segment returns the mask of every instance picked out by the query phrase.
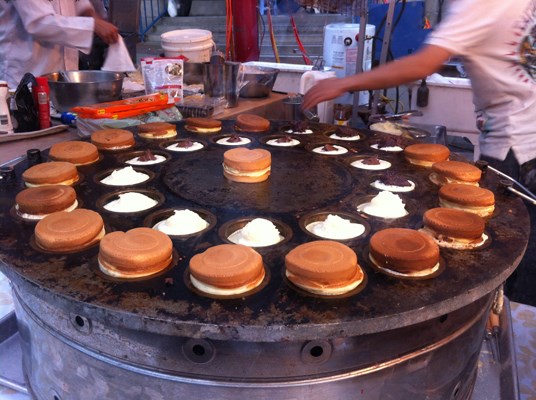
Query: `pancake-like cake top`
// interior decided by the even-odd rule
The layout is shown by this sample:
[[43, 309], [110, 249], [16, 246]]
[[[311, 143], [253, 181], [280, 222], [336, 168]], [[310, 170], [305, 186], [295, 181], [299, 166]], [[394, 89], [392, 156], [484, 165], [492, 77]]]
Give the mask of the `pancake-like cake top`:
[[166, 122], [150, 122], [138, 125], [138, 132], [141, 134], [146, 133], [150, 133], [154, 135], [164, 135], [170, 132], [175, 132], [177, 127], [173, 124]]
[[49, 157], [53, 160], [70, 162], [76, 165], [91, 163], [97, 161], [99, 158], [98, 150], [96, 146], [90, 143], [81, 141], [67, 141], [54, 144], [49, 151]]
[[451, 183], [442, 186], [439, 190], [439, 197], [452, 202], [464, 205], [473, 206], [491, 206], [495, 204], [495, 197], [493, 192], [487, 189], [481, 187], [463, 184]]
[[406, 157], [418, 160], [439, 162], [447, 160], [450, 155], [450, 150], [445, 146], [440, 144], [422, 143], [414, 144], [408, 146], [404, 149], [404, 153]]
[[37, 244], [44, 249], [58, 251], [69, 251], [82, 249], [90, 244], [95, 243], [103, 232], [104, 224], [102, 217], [94, 211], [86, 209], [76, 209], [70, 212], [62, 211], [50, 214], [38, 222], [35, 228], [35, 235]]
[[475, 166], [466, 162], [454, 161], [443, 161], [441, 162], [437, 162], [432, 165], [432, 169], [433, 171], [446, 177], [455, 179], [460, 181], [475, 182], [480, 181], [481, 175], [481, 170]]
[[424, 226], [436, 232], [450, 237], [470, 239], [480, 238], [484, 232], [485, 226], [485, 220], [476, 214], [460, 210], [439, 207], [427, 210], [423, 216]]
[[134, 277], [150, 275], [160, 271], [168, 266], [172, 259], [172, 251], [173, 245], [171, 239], [165, 234], [161, 232], [150, 228], [141, 227], [132, 229], [126, 232], [118, 231], [112, 232], [104, 236], [100, 244], [99, 256], [99, 261], [111, 275], [122, 277]]
[[241, 130], [254, 132], [258, 132], [267, 131], [270, 127], [270, 121], [260, 116], [252, 114], [239, 114], [236, 119], [236, 126]]
[[409, 272], [425, 270], [433, 268], [439, 261], [439, 246], [427, 235], [415, 230], [404, 228], [389, 228], [377, 232], [370, 238], [370, 251], [371, 255], [380, 265], [399, 272]]
[[50, 162], [42, 163], [33, 166], [22, 173], [24, 181], [30, 184], [40, 185], [49, 184], [57, 184], [69, 181], [73, 182], [78, 180], [78, 173], [75, 165], [69, 162], [59, 161], [54, 161]]
[[91, 135], [91, 142], [99, 148], [108, 148], [112, 149], [116, 147], [129, 147], [134, 145], [135, 143], [134, 135], [130, 131], [122, 129], [103, 129], [95, 131]]
[[202, 253], [197, 254], [192, 257], [189, 265], [191, 274], [200, 281], [209, 285], [221, 288], [235, 288], [244, 286], [258, 280], [259, 275], [263, 273], [263, 264], [261, 255], [251, 248], [247, 246], [236, 244], [224, 244], [215, 246], [209, 248]]
[[210, 118], [194, 117], [188, 117], [185, 122], [188, 127], [195, 127], [211, 129], [217, 128], [221, 128], [222, 124], [220, 120]]
[[329, 284], [352, 281], [355, 277], [358, 262], [356, 253], [349, 247], [336, 241], [326, 240], [318, 240], [299, 245], [290, 251], [285, 257], [285, 264], [288, 271], [304, 278]]
[[75, 190], [71, 186], [63, 185], [49, 185], [45, 186], [31, 187], [22, 191], [17, 194], [15, 200], [20, 212], [30, 214], [42, 214], [65, 210], [75, 202], [77, 197]]
[[264, 149], [251, 149], [240, 147], [228, 150], [224, 153], [224, 162], [228, 167], [240, 170], [253, 171], [268, 168], [271, 164], [271, 153]]

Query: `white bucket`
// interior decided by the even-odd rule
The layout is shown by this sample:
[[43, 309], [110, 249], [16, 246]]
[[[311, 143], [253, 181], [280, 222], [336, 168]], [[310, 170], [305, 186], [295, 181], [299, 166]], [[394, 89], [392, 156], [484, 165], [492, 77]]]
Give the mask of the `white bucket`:
[[166, 57], [174, 57], [182, 55], [188, 58], [188, 61], [193, 62], [206, 62], [210, 61], [210, 57], [214, 48], [214, 43], [212, 39], [212, 34], [210, 31], [198, 29], [187, 29], [183, 30], [177, 30], [166, 32], [161, 35], [161, 44]]
[[[325, 61], [325, 65], [336, 71], [337, 78], [343, 77], [355, 74], [356, 68], [358, 44], [356, 38], [359, 34], [360, 28], [360, 24], [338, 23], [326, 25], [324, 31], [324, 38], [323, 57]], [[363, 61], [363, 70], [370, 70], [372, 61], [372, 38], [375, 34], [375, 26], [367, 24], [365, 31], [366, 38]], [[336, 103], [347, 104], [353, 104], [353, 97], [349, 93], [336, 99]], [[359, 104], [367, 104], [369, 99], [368, 92], [360, 92]]]

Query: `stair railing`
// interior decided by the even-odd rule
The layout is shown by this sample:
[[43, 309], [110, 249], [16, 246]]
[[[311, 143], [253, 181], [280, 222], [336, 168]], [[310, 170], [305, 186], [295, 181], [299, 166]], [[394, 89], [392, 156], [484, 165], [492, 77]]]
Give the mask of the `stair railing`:
[[147, 32], [152, 29], [155, 25], [162, 17], [166, 15], [167, 11], [167, 0], [141, 0], [140, 9], [141, 7], [140, 20], [140, 27], [139, 31], [140, 35], [140, 39], [142, 42], [145, 41], [145, 37]]

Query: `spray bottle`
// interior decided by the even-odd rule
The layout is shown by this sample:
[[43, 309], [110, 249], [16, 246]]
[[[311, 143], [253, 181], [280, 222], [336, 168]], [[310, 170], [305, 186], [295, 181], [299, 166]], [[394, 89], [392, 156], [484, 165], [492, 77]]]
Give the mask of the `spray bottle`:
[[50, 91], [48, 83], [48, 79], [45, 77], [36, 77], [37, 85], [35, 92], [34, 97], [38, 111], [39, 126], [40, 130], [50, 128], [51, 124], [50, 115]]

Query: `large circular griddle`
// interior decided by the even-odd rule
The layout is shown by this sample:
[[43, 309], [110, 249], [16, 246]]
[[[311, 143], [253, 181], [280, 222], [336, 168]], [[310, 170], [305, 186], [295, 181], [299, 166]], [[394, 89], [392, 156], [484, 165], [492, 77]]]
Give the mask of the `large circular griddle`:
[[[369, 217], [370, 235], [349, 244], [357, 253], [368, 280], [365, 289], [353, 296], [329, 299], [306, 295], [290, 286], [284, 279], [284, 255], [294, 247], [313, 238], [299, 228], [299, 217], [314, 211], [341, 211], [356, 213], [356, 206], [363, 198], [378, 193], [368, 183], [381, 172], [362, 170], [349, 166], [351, 159], [359, 155], [379, 153], [371, 148], [372, 133], [367, 130], [365, 140], [351, 142], [330, 140], [326, 134], [333, 126], [317, 124], [313, 135], [295, 135], [303, 144], [296, 148], [281, 148], [265, 145], [261, 139], [265, 135], [282, 133], [283, 122], [272, 122], [271, 131], [264, 134], [245, 134], [254, 140], [246, 148], [267, 148], [273, 155], [273, 173], [268, 182], [256, 185], [229, 182], [223, 177], [221, 164], [224, 152], [231, 147], [216, 144], [212, 139], [219, 135], [199, 135], [187, 132], [182, 122], [178, 124], [179, 137], [200, 140], [207, 144], [205, 149], [191, 153], [168, 152], [171, 158], [167, 163], [143, 167], [156, 172], [156, 178], [143, 188], [160, 192], [166, 199], [157, 210], [178, 207], [203, 208], [217, 216], [216, 227], [205, 234], [184, 240], [173, 239], [178, 261], [171, 269], [160, 275], [144, 280], [122, 281], [106, 277], [97, 268], [97, 247], [73, 254], [49, 254], [38, 251], [30, 246], [34, 225], [13, 217], [11, 211], [16, 193], [24, 188], [20, 175], [29, 165], [24, 161], [16, 165], [17, 182], [9, 185], [3, 184], [0, 199], [0, 257], [2, 269], [15, 284], [73, 313], [82, 313], [104, 323], [164, 334], [223, 340], [240, 340], [268, 342], [346, 337], [389, 330], [422, 322], [460, 308], [479, 299], [500, 285], [511, 273], [523, 255], [528, 239], [528, 214], [521, 200], [497, 192], [498, 177], [488, 171], [481, 184], [496, 193], [497, 210], [486, 229], [492, 239], [491, 245], [481, 250], [470, 251], [440, 250], [446, 265], [445, 271], [434, 279], [418, 281], [399, 280], [376, 272], [367, 261], [368, 239], [372, 233], [388, 227], [419, 227], [424, 211], [438, 206], [437, 187], [428, 180], [429, 170], [409, 165], [400, 153], [379, 152], [380, 156], [393, 164], [391, 168], [412, 179], [418, 187], [414, 192], [400, 194], [411, 212], [408, 217], [390, 221]], [[184, 275], [191, 256], [223, 241], [218, 235], [219, 226], [245, 216], [273, 218], [288, 224], [293, 232], [292, 238], [282, 245], [258, 249], [270, 271], [270, 282], [261, 290], [245, 298], [221, 300], [200, 296], [189, 289]], [[93, 176], [107, 169], [123, 167], [124, 153], [148, 149], [161, 151], [160, 142], [137, 138], [136, 148], [118, 153], [104, 152], [101, 162], [78, 169], [84, 178], [75, 188], [84, 207], [101, 212], [108, 230], [127, 230], [141, 225], [150, 212], [127, 215], [114, 215], [97, 208], [98, 199], [115, 189], [95, 183]], [[305, 150], [308, 143], [337, 143], [353, 150], [343, 156], [323, 156]], [[233, 121], [224, 121], [221, 134], [234, 133]]]
[[164, 182], [169, 190], [176, 195], [200, 205], [235, 210], [250, 210], [254, 212], [291, 213], [300, 210], [312, 210], [334, 204], [352, 191], [352, 177], [350, 172], [333, 158], [325, 160], [320, 157], [314, 157], [301, 149], [289, 149], [285, 151], [272, 151], [272, 168], [269, 180], [255, 184], [237, 184], [226, 179], [222, 173], [223, 151], [208, 151], [201, 156], [186, 157], [170, 167], [164, 177]]

